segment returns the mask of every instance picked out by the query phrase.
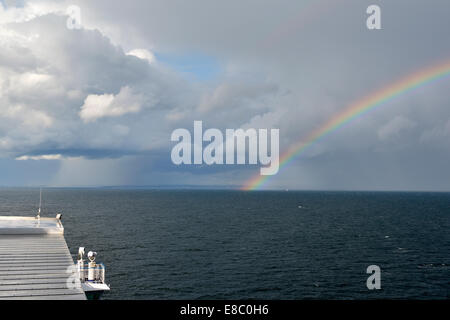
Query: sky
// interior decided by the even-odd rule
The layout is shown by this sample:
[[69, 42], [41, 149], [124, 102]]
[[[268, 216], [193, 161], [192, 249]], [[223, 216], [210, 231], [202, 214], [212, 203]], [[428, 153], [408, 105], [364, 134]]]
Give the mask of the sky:
[[[178, 0], [126, 1], [108, 0], [52, 1], [0, 0], [0, 186], [192, 186], [237, 188], [259, 173], [259, 165], [173, 165], [170, 156], [174, 143], [170, 139], [173, 129], [184, 128], [193, 131], [193, 120], [202, 120], [204, 128], [256, 128], [279, 129], [281, 153], [354, 102], [410, 74], [443, 61], [450, 61], [450, 2], [443, 0], [356, 0], [240, 1]], [[268, 180], [263, 189], [331, 190], [405, 190], [450, 191], [450, 77], [416, 89], [359, 118], [316, 143]], [[368, 30], [366, 8], [374, 3], [381, 8], [381, 30]], [[67, 10], [72, 4], [80, 8], [81, 28], [69, 28]]]

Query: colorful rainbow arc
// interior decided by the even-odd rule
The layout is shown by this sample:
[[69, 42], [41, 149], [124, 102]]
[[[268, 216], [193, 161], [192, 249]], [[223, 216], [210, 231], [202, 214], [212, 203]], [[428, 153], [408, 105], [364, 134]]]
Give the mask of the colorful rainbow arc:
[[[281, 155], [279, 160], [280, 170], [303, 152], [308, 147], [327, 135], [337, 130], [346, 124], [363, 115], [369, 111], [388, 102], [397, 97], [436, 80], [441, 79], [450, 74], [450, 60], [444, 63], [438, 64], [433, 66], [411, 74], [400, 80], [352, 104], [313, 131], [303, 139], [289, 148], [285, 153]], [[259, 189], [267, 180], [274, 176], [261, 176], [259, 173], [247, 181], [241, 189], [247, 191]]]

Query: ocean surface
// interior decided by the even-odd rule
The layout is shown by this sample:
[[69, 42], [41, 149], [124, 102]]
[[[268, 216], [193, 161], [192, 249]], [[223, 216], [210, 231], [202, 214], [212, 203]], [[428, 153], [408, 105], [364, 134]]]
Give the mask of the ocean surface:
[[[98, 260], [106, 264], [106, 278], [111, 287], [111, 292], [104, 295], [102, 299], [448, 299], [450, 295], [450, 193], [326, 192], [274, 192], [137, 190], [95, 189], [45, 189], [43, 193], [44, 216], [53, 216], [62, 211], [66, 240], [74, 257], [80, 245], [98, 252]], [[39, 198], [39, 189], [0, 189], [0, 215], [32, 215], [36, 214]], [[381, 290], [368, 290], [366, 268], [374, 264], [381, 268]]]

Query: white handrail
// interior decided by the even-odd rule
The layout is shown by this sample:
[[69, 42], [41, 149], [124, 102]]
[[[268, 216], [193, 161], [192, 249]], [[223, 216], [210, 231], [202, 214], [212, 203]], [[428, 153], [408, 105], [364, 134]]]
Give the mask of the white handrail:
[[[101, 262], [100, 264], [96, 264], [94, 271], [94, 278], [93, 282], [101, 283], [105, 283], [105, 268], [104, 266]], [[78, 270], [81, 283], [82, 282], [87, 282], [88, 280], [88, 273], [89, 267], [88, 263], [83, 263], [83, 265], [78, 264]]]

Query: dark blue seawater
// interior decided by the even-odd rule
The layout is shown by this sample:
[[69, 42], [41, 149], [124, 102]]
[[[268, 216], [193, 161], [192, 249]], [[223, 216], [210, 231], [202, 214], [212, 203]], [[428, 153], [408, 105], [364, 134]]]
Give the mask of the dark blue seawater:
[[[318, 192], [258, 192], [78, 189], [45, 189], [44, 194], [44, 215], [51, 216], [62, 211], [67, 243], [73, 255], [81, 245], [99, 252], [98, 260], [105, 262], [107, 270], [106, 278], [112, 289], [103, 299], [387, 299], [444, 299], [450, 297], [450, 193]], [[0, 215], [35, 215], [40, 194], [37, 189], [0, 189]], [[366, 267], [373, 264], [381, 266], [381, 290], [369, 291], [366, 287]]]

